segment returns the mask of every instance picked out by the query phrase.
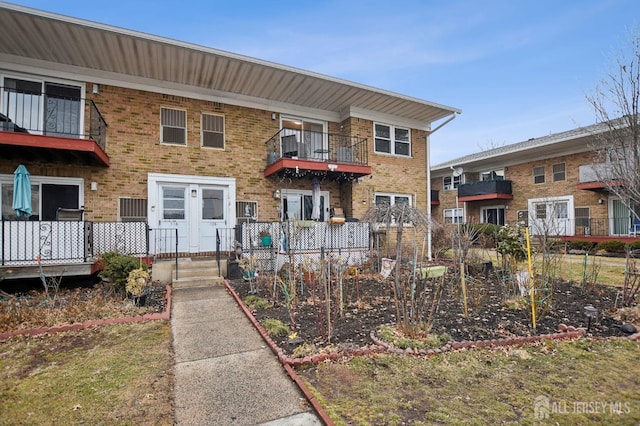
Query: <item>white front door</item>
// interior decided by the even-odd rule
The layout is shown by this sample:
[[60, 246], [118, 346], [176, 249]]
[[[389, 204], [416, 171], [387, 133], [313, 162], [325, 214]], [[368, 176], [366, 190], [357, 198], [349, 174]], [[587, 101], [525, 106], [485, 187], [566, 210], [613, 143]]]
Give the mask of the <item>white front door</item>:
[[197, 226], [192, 232], [196, 231], [199, 251], [214, 251], [216, 248], [216, 230], [220, 228], [225, 228], [228, 219], [229, 211], [224, 207], [226, 201], [229, 197], [227, 187], [219, 186], [200, 186], [198, 201], [199, 206]]
[[[155, 253], [175, 252], [177, 236], [177, 251], [183, 253], [192, 253], [211, 252], [216, 250], [216, 231], [225, 235], [235, 226], [235, 179], [177, 175], [149, 174], [148, 184], [149, 198], [149, 224], [152, 229], [151, 250]], [[221, 247], [223, 251], [229, 247]]]
[[533, 235], [570, 236], [574, 235], [574, 207], [573, 196], [568, 196], [564, 197], [552, 197], [536, 199], [529, 199], [528, 203], [529, 207], [529, 227]]

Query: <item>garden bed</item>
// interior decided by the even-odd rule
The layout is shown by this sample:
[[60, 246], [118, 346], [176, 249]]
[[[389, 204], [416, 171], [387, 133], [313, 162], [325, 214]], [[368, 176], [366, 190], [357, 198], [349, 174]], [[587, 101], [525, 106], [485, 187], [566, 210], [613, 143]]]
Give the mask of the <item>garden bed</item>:
[[[536, 329], [532, 328], [531, 313], [525, 297], [506, 297], [503, 284], [493, 274], [469, 281], [467, 292], [468, 315], [465, 316], [461, 295], [454, 276], [446, 276], [444, 287], [433, 321], [431, 333], [450, 341], [473, 341], [510, 338], [525, 336], [556, 333], [560, 324], [569, 326], [589, 328], [589, 334], [598, 337], [625, 336], [614, 308], [618, 289], [600, 285], [588, 285], [583, 287], [567, 282], [555, 283], [546, 314], [537, 320]], [[343, 281], [343, 309], [341, 314], [334, 297], [328, 315], [326, 304], [317, 295], [323, 292], [318, 283], [296, 284], [299, 297], [295, 306], [293, 328], [290, 313], [281, 301], [267, 307], [252, 309], [255, 317], [261, 323], [268, 319], [277, 319], [290, 326], [290, 336], [274, 337], [274, 341], [290, 356], [306, 355], [311, 344], [316, 351], [328, 346], [344, 349], [367, 346], [374, 344], [370, 333], [377, 333], [384, 324], [396, 324], [396, 308], [393, 296], [393, 278], [383, 279], [378, 273], [348, 278]], [[273, 278], [265, 276], [253, 283], [257, 293], [252, 293], [250, 283], [244, 280], [231, 280], [230, 285], [243, 300], [251, 293], [272, 301]], [[586, 305], [593, 305], [597, 310], [597, 316], [590, 324], [584, 309]], [[327, 335], [327, 315], [331, 317], [332, 331], [329, 339]], [[276, 287], [276, 300], [282, 300], [282, 295]], [[295, 349], [307, 345], [304, 351]]]
[[147, 287], [146, 294], [143, 301], [137, 305], [130, 298], [126, 298], [114, 290], [113, 286], [107, 282], [101, 281], [94, 283], [68, 281], [62, 283], [55, 296], [51, 290], [48, 299], [42, 285], [37, 281], [31, 281], [19, 282], [11, 286], [5, 286], [0, 300], [0, 333], [13, 330], [23, 330], [65, 324], [70, 324], [93, 320], [124, 317], [132, 317], [147, 314], [164, 312], [166, 308], [166, 286], [154, 281]]

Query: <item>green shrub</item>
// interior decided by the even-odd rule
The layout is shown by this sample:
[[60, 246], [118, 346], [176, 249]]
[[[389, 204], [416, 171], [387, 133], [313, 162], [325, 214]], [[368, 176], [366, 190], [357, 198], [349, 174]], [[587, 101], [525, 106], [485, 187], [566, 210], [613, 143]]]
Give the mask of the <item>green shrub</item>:
[[275, 319], [266, 319], [262, 324], [262, 325], [271, 338], [279, 338], [286, 337], [289, 333], [289, 329], [286, 324], [279, 320]]
[[595, 244], [595, 243], [589, 241], [583, 240], [571, 240], [573, 241], [569, 241], [566, 243], [568, 251], [569, 250], [583, 250], [588, 252], [592, 250], [594, 248]]
[[243, 299], [243, 303], [251, 310], [255, 310], [267, 308], [271, 305], [269, 301], [261, 297], [254, 295], [248, 295]]
[[629, 244], [629, 250], [640, 250], [640, 241], [634, 241]]
[[609, 253], [625, 253], [625, 245], [622, 241], [614, 240], [610, 240], [608, 241], [603, 241], [599, 242], [596, 246], [596, 250], [601, 250], [605, 251]]
[[145, 263], [134, 257], [114, 252], [108, 252], [101, 255], [104, 262], [104, 269], [101, 275], [106, 278], [120, 291], [124, 292], [128, 277], [131, 271], [140, 268], [147, 272], [148, 267]]

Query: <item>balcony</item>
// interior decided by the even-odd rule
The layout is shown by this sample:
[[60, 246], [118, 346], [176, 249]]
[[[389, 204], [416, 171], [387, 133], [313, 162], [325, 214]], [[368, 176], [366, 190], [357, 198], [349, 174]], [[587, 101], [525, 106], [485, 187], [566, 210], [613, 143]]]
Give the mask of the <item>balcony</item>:
[[[59, 94], [43, 93], [32, 90], [27, 91], [4, 87], [0, 87], [2, 95], [2, 108], [0, 112], [0, 156], [6, 159], [18, 161], [31, 161], [58, 162], [66, 164], [94, 165], [104, 167], [109, 167], [109, 158], [106, 153], [106, 136], [107, 124], [94, 103], [78, 97], [66, 97]], [[85, 116], [89, 116], [88, 125], [84, 126]]]
[[371, 174], [371, 168], [368, 164], [367, 140], [363, 138], [335, 134], [287, 129], [282, 129], [264, 143], [267, 145], [267, 166], [264, 172], [265, 177], [276, 176], [294, 178], [301, 178], [307, 176], [323, 176], [331, 180], [348, 181]]
[[479, 181], [463, 184], [458, 187], [458, 200], [462, 202], [469, 202], [487, 200], [509, 200], [513, 199], [512, 188], [512, 181], [499, 179], [497, 180], [489, 180]]
[[617, 178], [615, 171], [616, 165], [612, 163], [597, 163], [595, 164], [579, 166], [579, 184], [577, 185], [577, 189], [590, 190], [603, 190], [609, 185], [615, 185]]

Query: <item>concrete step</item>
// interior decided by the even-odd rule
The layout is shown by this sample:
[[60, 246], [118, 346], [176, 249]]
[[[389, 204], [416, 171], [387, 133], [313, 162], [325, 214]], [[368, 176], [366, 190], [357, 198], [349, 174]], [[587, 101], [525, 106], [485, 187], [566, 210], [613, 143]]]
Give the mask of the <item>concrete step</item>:
[[208, 276], [206, 277], [191, 277], [183, 278], [181, 277], [173, 281], [172, 285], [174, 289], [189, 288], [201, 287], [220, 286], [224, 285], [224, 278], [216, 276]]
[[[199, 277], [220, 276], [219, 271], [217, 267], [210, 267], [206, 268], [196, 267], [185, 267], [179, 264], [178, 269], [178, 278]], [[175, 278], [175, 267], [173, 270], [173, 275]]]

